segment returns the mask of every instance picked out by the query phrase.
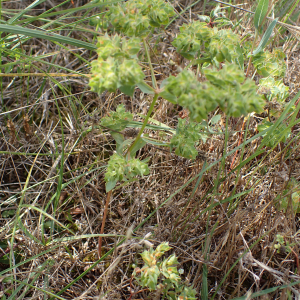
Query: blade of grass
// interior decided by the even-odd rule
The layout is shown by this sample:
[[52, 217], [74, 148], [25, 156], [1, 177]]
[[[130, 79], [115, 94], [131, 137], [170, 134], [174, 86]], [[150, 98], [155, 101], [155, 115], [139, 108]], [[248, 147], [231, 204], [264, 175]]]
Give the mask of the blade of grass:
[[68, 228], [63, 224], [57, 220], [51, 215], [47, 213], [41, 209], [35, 206], [28, 204], [22, 204], [21, 207], [27, 208], [38, 211], [39, 212], [43, 215], [56, 223], [67, 231], [73, 235], [75, 235], [75, 233], [71, 230]]
[[[46, 65], [61, 69], [61, 70], [65, 70], [66, 72], [70, 72], [70, 74], [78, 74], [79, 77], [86, 77], [88, 78], [90, 76], [86, 76], [86, 75], [64, 67], [63, 66], [59, 66], [53, 63], [42, 60], [42, 58], [44, 58], [48, 57], [52, 55], [56, 55], [57, 54], [56, 52], [54, 53], [43, 55], [35, 57], [32, 57], [28, 55], [14, 51], [15, 50], [10, 50], [11, 53], [18, 53], [21, 57], [25, 57], [27, 59], [21, 59], [11, 63], [8, 63], [4, 65], [0, 66], [0, 68], [4, 69], [5, 68], [17, 65], [17, 66], [22, 64], [23, 63], [33, 62], [36, 61]], [[44, 75], [48, 76], [46, 72], [44, 72], [39, 69], [41, 73], [46, 74]], [[38, 69], [37, 66], [33, 65], [32, 66]], [[2, 51], [5, 53], [5, 50]]]
[[59, 247], [61, 247], [61, 245], [56, 245], [51, 248], [41, 252], [36, 255], [29, 258], [17, 264], [12, 267], [10, 267], [2, 271], [0, 271], [0, 276], [5, 274], [6, 273], [11, 271], [16, 268], [18, 268], [23, 265], [28, 263], [46, 254], [54, 250]]
[[[51, 264], [51, 260], [47, 260], [43, 262], [42, 265], [38, 266], [37, 267], [36, 271], [33, 271], [31, 272], [26, 280], [30, 280], [33, 277], [31, 284], [28, 284], [25, 280], [23, 281], [16, 280], [16, 282], [20, 283], [18, 287], [10, 296], [7, 300], [23, 299], [29, 288], [29, 286], [33, 286], [33, 284], [41, 275], [43, 271], [44, 271], [48, 264]], [[17, 294], [24, 288], [23, 293], [18, 297], [17, 298]], [[26, 286], [26, 288], [23, 287]]]
[[[38, 290], [50, 296], [55, 296], [55, 299], [63, 300], [67, 300], [67, 299], [54, 294], [54, 293], [47, 291], [37, 287], [38, 286], [34, 286], [31, 284], [26, 283], [18, 280], [14, 280], [15, 282], [22, 283], [22, 284], [34, 289]], [[51, 299], [53, 299], [52, 297]]]
[[99, 7], [108, 6], [112, 4], [114, 4], [124, 1], [122, 0], [117, 0], [115, 1], [110, 1], [99, 3], [89, 4], [82, 6], [77, 7], [64, 10], [62, 10], [50, 13], [45, 12], [42, 14], [38, 16], [34, 17], [30, 17], [19, 21], [14, 24], [15, 25], [26, 23], [33, 23], [31, 22], [41, 19], [39, 18], [44, 18], [44, 19], [56, 16], [65, 14], [62, 19], [64, 19], [65, 15], [71, 13], [75, 13], [83, 10], [92, 9]]
[[295, 0], [293, 4], [291, 5], [293, 5], [290, 9], [290, 10], [286, 15], [283, 21], [285, 24], [286, 22], [297, 7], [300, 1], [300, 0]]
[[7, 23], [8, 24], [12, 24], [21, 17], [28, 11], [38, 5], [41, 4], [47, 0], [35, 0], [35, 1], [26, 7], [25, 9], [21, 10], [21, 12], [17, 14], [13, 17], [8, 20]]
[[269, 0], [259, 0], [257, 7], [255, 11], [254, 18], [254, 25], [257, 31], [259, 28], [262, 24], [268, 12], [269, 2]]
[[253, 55], [255, 55], [262, 51], [265, 47], [270, 38], [271, 35], [278, 21], [278, 18], [277, 18], [271, 22], [264, 34], [257, 48], [254, 50]]
[[295, 281], [297, 282], [292, 282], [288, 284], [283, 285], [274, 287], [257, 292], [254, 293], [250, 295], [250, 299], [247, 295], [245, 296], [232, 299], [233, 300], [248, 300], [253, 299], [255, 298], [264, 296], [268, 294], [273, 293], [279, 290], [285, 289], [293, 286], [296, 285], [300, 284], [300, 281]]
[[19, 26], [11, 25], [4, 25], [0, 24], [0, 30], [1, 32], [10, 33], [32, 37], [43, 39], [51, 41], [55, 41], [60, 43], [67, 44], [75, 46], [79, 48], [84, 48], [84, 49], [96, 51], [97, 49], [96, 45], [86, 42], [57, 34], [50, 32], [39, 30], [24, 28]]

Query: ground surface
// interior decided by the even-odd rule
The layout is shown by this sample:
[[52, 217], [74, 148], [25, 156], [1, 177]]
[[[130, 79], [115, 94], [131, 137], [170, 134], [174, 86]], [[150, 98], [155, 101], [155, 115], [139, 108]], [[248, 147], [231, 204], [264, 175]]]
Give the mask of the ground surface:
[[[298, 189], [300, 175], [299, 126], [295, 125], [288, 140], [248, 161], [237, 173], [230, 170], [250, 157], [260, 145], [261, 138], [254, 140], [245, 147], [243, 157], [240, 152], [228, 156], [225, 161], [220, 160], [224, 152], [224, 134], [216, 134], [198, 146], [199, 155], [195, 161], [179, 158], [173, 153], [151, 146], [145, 146], [138, 155], [142, 159], [150, 157], [150, 175], [114, 190], [104, 231], [112, 236], [103, 239], [103, 254], [115, 247], [114, 251], [96, 265], [98, 240], [106, 197], [104, 179], [105, 166], [109, 157], [115, 149], [114, 140], [98, 126], [99, 120], [121, 103], [140, 120], [139, 114], [146, 114], [151, 99], [137, 91], [132, 99], [119, 93], [98, 95], [89, 90], [88, 77], [91, 61], [96, 58], [96, 52], [34, 38], [22, 41], [22, 47], [16, 46], [18, 37], [14, 36], [12, 45], [21, 50], [19, 58], [14, 51], [2, 53], [2, 73], [38, 73], [42, 75], [1, 77], [0, 146], [0, 279], [0, 299], [51, 299], [44, 291], [48, 291], [65, 299], [95, 299], [105, 294], [106, 299], [154, 299], [147, 289], [142, 290], [131, 278], [133, 263], [139, 264], [144, 245], [141, 239], [151, 232], [149, 239], [155, 246], [167, 240], [171, 245], [184, 271], [183, 278], [197, 290], [199, 300], [203, 281], [203, 263], [208, 267], [208, 289], [210, 298], [218, 288], [216, 299], [231, 299], [244, 295], [248, 291], [257, 292], [298, 280], [299, 226], [298, 218], [289, 205], [286, 211], [278, 209], [275, 199], [289, 189], [287, 198]], [[48, 16], [46, 20], [32, 20], [25, 27], [33, 29], [54, 21], [47, 29], [67, 25], [54, 31], [61, 35], [96, 43], [94, 27], [83, 21], [77, 26], [73, 23], [100, 11], [95, 8], [61, 15]], [[181, 20], [177, 20], [168, 28], [165, 38], [158, 44], [157, 53], [166, 54], [161, 57], [163, 70], [157, 78], [160, 82], [170, 73], [175, 74], [178, 67], [187, 63], [169, 49], [169, 39], [176, 34]], [[290, 101], [299, 89], [299, 53], [297, 41], [293, 39], [291, 45], [286, 45], [287, 61], [286, 84], [290, 86]], [[182, 116], [182, 109], [160, 99], [154, 118], [164, 124], [175, 128], [178, 118]], [[227, 152], [238, 146], [243, 119], [229, 118], [228, 123], [229, 138]], [[2, 1], [2, 19], [6, 21], [15, 13], [27, 7], [32, 1]], [[37, 16], [58, 4], [55, 0], [44, 2], [22, 17]], [[252, 21], [245, 12], [232, 10], [231, 20], [245, 18], [245, 32], [253, 33]], [[248, 123], [248, 139], [255, 135], [262, 116], [253, 114]], [[200, 2], [182, 15], [187, 19], [194, 18], [202, 11], [204, 3]], [[83, 6], [87, 1], [75, 0], [55, 9], [54, 12]], [[273, 291], [266, 299], [286, 299], [290, 289]], [[224, 133], [226, 119], [223, 114], [214, 129]], [[286, 240], [278, 252], [274, 247], [278, 233]], [[123, 236], [140, 226], [121, 246], [116, 246]], [[174, 3], [178, 11], [187, 7], [190, 3]], [[205, 167], [209, 168], [198, 183], [197, 176]], [[294, 295], [300, 295], [299, 284], [292, 287]], [[79, 76], [56, 76], [71, 71]], [[243, 8], [251, 10], [253, 5], [241, 3]], [[167, 67], [171, 59], [177, 64], [173, 67]], [[9, 71], [5, 65], [16, 62]], [[242, 258], [241, 257], [250, 246], [251, 250]], [[293, 177], [293, 186], [287, 185]], [[137, 132], [128, 132], [133, 137]], [[219, 185], [214, 184], [219, 176]]]

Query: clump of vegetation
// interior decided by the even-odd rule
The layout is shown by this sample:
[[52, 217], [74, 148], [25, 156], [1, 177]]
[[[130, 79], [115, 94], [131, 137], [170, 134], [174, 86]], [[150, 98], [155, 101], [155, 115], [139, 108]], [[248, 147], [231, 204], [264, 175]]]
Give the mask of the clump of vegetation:
[[166, 242], [159, 245], [155, 250], [151, 246], [150, 250], [145, 250], [141, 255], [145, 265], [141, 268], [136, 267], [133, 274], [138, 283], [143, 287], [148, 287], [150, 291], [156, 291], [164, 295], [162, 299], [170, 299], [174, 300], [178, 299], [187, 300], [191, 300], [195, 299], [196, 291], [182, 283], [179, 274], [183, 272], [183, 270], [178, 270], [176, 266], [178, 263], [176, 256], [174, 254], [160, 261], [159, 260], [163, 254], [171, 249], [167, 242]]

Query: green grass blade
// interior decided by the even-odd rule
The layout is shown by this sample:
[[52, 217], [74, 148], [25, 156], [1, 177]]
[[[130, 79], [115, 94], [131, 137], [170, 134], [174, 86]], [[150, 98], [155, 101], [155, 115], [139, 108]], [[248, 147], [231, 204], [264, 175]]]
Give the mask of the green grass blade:
[[203, 264], [203, 268], [202, 281], [202, 288], [201, 299], [206, 300], [208, 299], [208, 285], [207, 278], [208, 272], [207, 265], [205, 264]]
[[[118, 3], [124, 1], [122, 0], [117, 0], [115, 1], [110, 1], [99, 3], [90, 4], [86, 5], [59, 11], [53, 12], [48, 12], [50, 13], [45, 12], [42, 14], [38, 16], [34, 17], [28, 17], [25, 19], [15, 22], [15, 24], [31, 23], [32, 22], [38, 20], [42, 18], [49, 18], [55, 16], [79, 12], [79, 11], [103, 7]], [[62, 16], [63, 19], [66, 16]]]
[[75, 235], [75, 233], [71, 230], [68, 228], [63, 224], [57, 220], [52, 216], [41, 209], [35, 206], [27, 204], [23, 204], [22, 207], [30, 208], [31, 209], [35, 210], [39, 212], [43, 215], [56, 223], [67, 231], [73, 235]]
[[[55, 300], [56, 299], [63, 300], [67, 300], [67, 299], [56, 295], [53, 293], [42, 289], [37, 287], [38, 286], [34, 286], [31, 284], [26, 283], [18, 280], [13, 280], [15, 281], [22, 284], [34, 289], [38, 290], [50, 296], [55, 296]], [[52, 298], [50, 299], [54, 299], [54, 298]]]
[[255, 55], [263, 50], [269, 40], [270, 37], [275, 27], [278, 20], [278, 18], [277, 18], [271, 22], [262, 38], [258, 47], [254, 50], [253, 55]]
[[32, 29], [24, 28], [20, 26], [12, 25], [2, 25], [1, 23], [0, 28], [0, 32], [10, 33], [27, 36], [32, 37], [39, 38], [51, 41], [55, 41], [60, 43], [67, 44], [81, 48], [83, 48], [89, 50], [94, 50], [94, 52], [97, 48], [96, 45], [90, 43], [75, 39], [69, 37], [63, 36], [49, 32], [40, 30], [36, 30]]
[[250, 298], [246, 296], [235, 298], [231, 300], [248, 300], [253, 299], [259, 297], [261, 297], [270, 293], [277, 292], [275, 291], [280, 290], [288, 288], [293, 286], [296, 285], [300, 284], [300, 281], [295, 281], [297, 282], [294, 282], [280, 286], [274, 287], [251, 294]]
[[[86, 235], [75, 236], [60, 238], [54, 239], [50, 241], [50, 242], [46, 244], [47, 246], [50, 245], [57, 243], [69, 242], [72, 241], [84, 239], [87, 239], [95, 237], [101, 237], [99, 236], [106, 237], [125, 237], [124, 235], [108, 234], [88, 234]], [[131, 238], [135, 238], [139, 239], [139, 237], [133, 237]]]
[[25, 264], [30, 262], [35, 259], [44, 255], [54, 250], [59, 247], [61, 247], [61, 245], [55, 245], [55, 246], [40, 253], [19, 263], [0, 272], [0, 276], [5, 274], [6, 273]]
[[[28, 280], [32, 278], [33, 277], [31, 284], [30, 286], [24, 279], [24, 281], [16, 281], [21, 284], [17, 287], [17, 288], [11, 295], [7, 300], [23, 299], [29, 288], [29, 287], [33, 285], [33, 284], [41, 275], [43, 271], [44, 271], [48, 264], [51, 264], [52, 261], [51, 260], [47, 260], [43, 262], [42, 265], [38, 266], [36, 271], [32, 271], [29, 275], [29, 276], [26, 280]], [[16, 297], [17, 295], [21, 290], [24, 286], [27, 286], [24, 290], [22, 294], [18, 297]]]
[[257, 31], [258, 31], [264, 20], [268, 12], [269, 0], [259, 0], [255, 13], [254, 18], [254, 25]]
[[10, 18], [7, 22], [7, 24], [12, 24], [21, 17], [28, 11], [38, 5], [41, 4], [47, 0], [36, 0], [19, 13], [14, 16], [15, 17]]
[[290, 10], [286, 15], [283, 21], [285, 23], [290, 17], [294, 11], [297, 7], [299, 3], [300, 0], [295, 0], [294, 3], [291, 4], [293, 5], [290, 9]]

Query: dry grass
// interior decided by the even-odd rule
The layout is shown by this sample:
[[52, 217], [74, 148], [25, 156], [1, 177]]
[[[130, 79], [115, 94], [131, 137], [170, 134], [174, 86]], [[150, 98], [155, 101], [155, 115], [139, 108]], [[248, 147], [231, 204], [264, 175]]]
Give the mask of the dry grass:
[[[97, 299], [106, 293], [106, 299], [129, 299], [131, 287], [135, 292], [131, 299], [153, 299], [153, 295], [131, 282], [132, 263], [139, 263], [144, 237], [151, 232], [150, 241], [156, 245], [167, 240], [178, 257], [187, 282], [194, 285], [200, 299], [203, 264], [207, 264], [209, 295], [219, 299], [230, 299], [244, 295], [249, 290], [255, 292], [299, 280], [297, 264], [299, 255], [298, 216], [289, 208], [285, 213], [276, 209], [274, 198], [282, 194], [291, 178], [300, 179], [299, 126], [294, 126], [287, 144], [280, 143], [274, 149], [264, 148], [264, 152], [240, 167], [260, 146], [261, 138], [255, 139], [245, 146], [243, 159], [237, 154], [233, 166], [237, 168], [233, 173], [230, 169], [235, 151], [224, 160], [224, 134], [215, 135], [199, 147], [199, 156], [196, 161], [190, 161], [152, 146], [145, 146], [139, 153], [140, 158], [150, 157], [151, 172], [149, 176], [123, 186], [113, 192], [106, 224], [103, 254], [112, 250], [101, 262], [97, 262], [97, 246], [106, 195], [104, 181], [105, 166], [115, 147], [113, 139], [98, 126], [99, 120], [120, 103], [136, 115], [147, 113], [149, 99], [137, 91], [132, 99], [118, 93], [97, 95], [89, 91], [87, 77], [59, 77], [45, 75], [66, 72], [62, 67], [84, 74], [89, 74], [89, 63], [96, 57], [94, 52], [71, 47], [64, 49], [59, 45], [45, 40], [31, 39], [22, 44], [21, 52], [32, 57], [47, 55], [42, 59], [52, 65], [33, 60], [18, 64], [22, 72], [44, 72], [45, 76], [3, 77], [1, 82], [0, 143], [0, 225], [0, 299], [23, 299], [51, 299], [51, 293], [66, 299]], [[168, 28], [168, 33], [155, 52], [166, 54], [156, 67], [160, 80], [177, 71], [168, 64], [170, 58], [182, 67], [186, 63], [168, 48], [171, 37], [176, 34], [178, 25], [184, 21], [179, 19]], [[285, 82], [290, 85], [292, 97], [299, 91], [299, 49], [293, 45], [288, 54], [288, 67]], [[156, 110], [155, 119], [174, 128], [181, 109], [161, 99]], [[243, 119], [230, 118], [228, 123], [229, 136], [226, 153], [238, 146]], [[86, 22], [79, 26], [87, 28], [85, 32], [74, 29], [59, 30], [59, 34], [92, 42], [94, 28]], [[282, 247], [279, 254], [274, 247], [277, 234], [281, 234], [292, 246], [292, 253]], [[262, 118], [253, 115], [247, 124], [247, 140], [256, 134], [256, 127]], [[23, 9], [31, 1], [11, 2], [2, 2], [3, 9]], [[46, 1], [30, 13], [38, 15], [50, 7], [57, 1]], [[182, 16], [188, 20], [202, 11], [202, 2]], [[267, 296], [271, 299], [286, 299], [287, 290], [276, 290]], [[214, 129], [224, 131], [227, 119], [223, 116]], [[253, 31], [251, 20], [245, 17], [245, 34]], [[79, 20], [82, 11], [72, 15], [65, 23]], [[299, 298], [300, 293], [299, 284], [292, 287], [294, 295]], [[4, 57], [2, 65], [16, 58]], [[72, 3], [66, 3], [61, 9], [73, 8]], [[203, 168], [208, 168], [198, 182], [199, 174]], [[43, 21], [34, 21], [31, 26], [41, 26]], [[85, 5], [84, 1], [74, 1], [75, 6]], [[246, 13], [231, 14], [233, 19]], [[180, 2], [181, 8], [187, 7], [189, 3]], [[16, 65], [10, 72], [18, 72]], [[118, 244], [127, 235], [125, 242]], [[63, 289], [75, 280], [69, 288]]]

